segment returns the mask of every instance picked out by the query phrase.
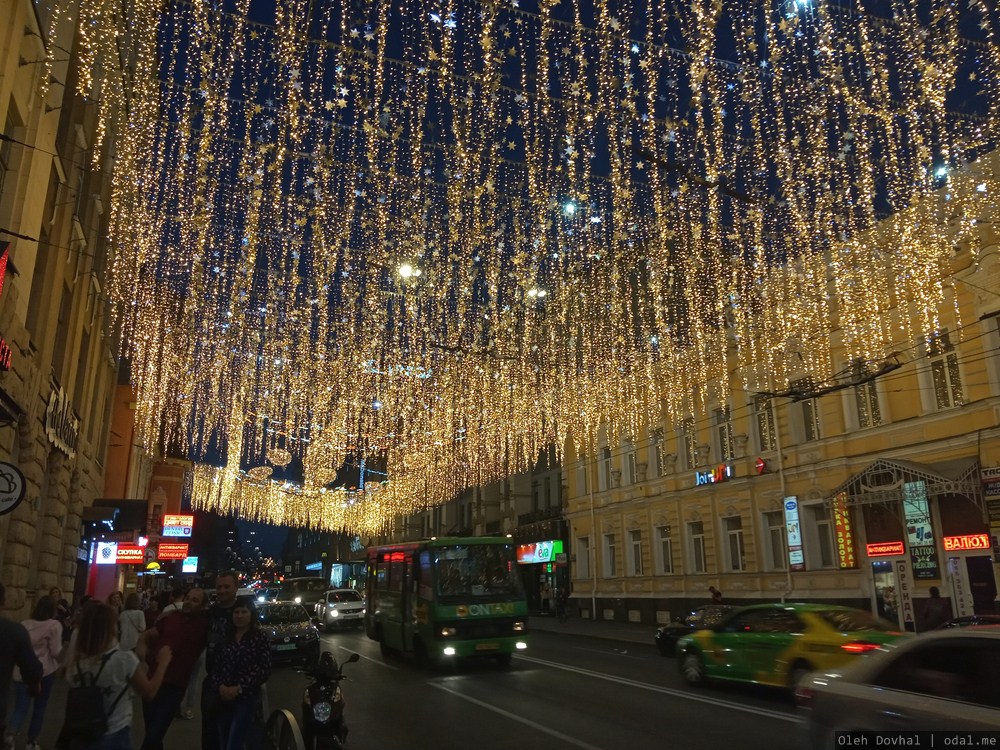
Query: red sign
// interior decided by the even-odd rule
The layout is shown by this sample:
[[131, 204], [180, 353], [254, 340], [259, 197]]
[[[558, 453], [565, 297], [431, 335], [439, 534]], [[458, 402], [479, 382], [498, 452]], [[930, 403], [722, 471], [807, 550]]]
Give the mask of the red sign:
[[895, 541], [891, 542], [871, 543], [867, 544], [867, 553], [868, 557], [890, 556], [895, 556], [904, 554], [904, 543], [901, 541]]
[[755, 460], [755, 468], [758, 475], [765, 473], [767, 468], [767, 462], [763, 458], [759, 457]]
[[158, 560], [182, 560], [188, 557], [189, 544], [185, 543], [160, 543], [158, 550]]
[[992, 546], [988, 534], [983, 533], [944, 537], [943, 540], [945, 551], [976, 550], [991, 550]]
[[6, 341], [2, 338], [0, 338], [0, 371], [10, 371], [12, 352]]
[[4, 242], [2, 252], [0, 252], [0, 292], [1, 294], [4, 285], [8, 263], [9, 257], [9, 242]]
[[172, 515], [168, 514], [163, 517], [163, 526], [176, 526], [189, 527], [193, 526], [194, 516], [192, 515]]
[[144, 563], [144, 551], [142, 547], [134, 544], [124, 544], [120, 543], [117, 545], [116, 564], [140, 564]]

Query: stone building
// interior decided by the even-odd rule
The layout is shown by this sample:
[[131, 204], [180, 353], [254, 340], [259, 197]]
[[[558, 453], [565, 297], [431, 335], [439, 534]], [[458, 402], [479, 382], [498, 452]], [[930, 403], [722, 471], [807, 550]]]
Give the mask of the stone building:
[[69, 597], [78, 585], [84, 555], [79, 546], [83, 513], [102, 494], [112, 396], [118, 369], [101, 278], [106, 265], [106, 218], [112, 162], [109, 136], [95, 155], [99, 98], [76, 95], [80, 68], [74, 12], [63, 13], [54, 25], [43, 3], [26, 0], [0, 0], [0, 117], [3, 139], [0, 143], [0, 250], [8, 261], [0, 298], [0, 348], [5, 354], [0, 373], [0, 460], [16, 468], [24, 478], [24, 499], [0, 518], [0, 576], [7, 587], [7, 616], [26, 616], [39, 592], [58, 584]]

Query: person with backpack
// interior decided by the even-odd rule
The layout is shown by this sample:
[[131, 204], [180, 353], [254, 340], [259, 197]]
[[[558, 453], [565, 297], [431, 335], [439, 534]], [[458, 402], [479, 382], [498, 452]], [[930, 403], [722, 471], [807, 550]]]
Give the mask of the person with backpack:
[[[58, 657], [62, 648], [62, 626], [57, 618], [57, 602], [52, 596], [42, 596], [37, 602], [30, 618], [22, 623], [29, 634], [33, 650], [43, 667], [43, 674], [40, 694], [35, 698], [28, 730], [26, 750], [39, 750], [37, 739], [41, 731], [47, 705], [59, 666]], [[10, 724], [11, 733], [16, 735], [27, 717], [32, 700], [28, 692], [28, 687], [20, 678], [20, 673], [15, 678], [15, 707]]]
[[100, 603], [93, 603], [84, 608], [81, 614], [74, 654], [65, 671], [71, 686], [66, 699], [66, 715], [56, 748], [71, 750], [131, 750], [132, 697], [130, 691], [133, 687], [144, 700], [151, 700], [159, 689], [173, 653], [168, 646], [161, 647], [157, 655], [157, 668], [150, 677], [134, 652], [119, 649], [117, 640], [118, 618], [113, 607]]

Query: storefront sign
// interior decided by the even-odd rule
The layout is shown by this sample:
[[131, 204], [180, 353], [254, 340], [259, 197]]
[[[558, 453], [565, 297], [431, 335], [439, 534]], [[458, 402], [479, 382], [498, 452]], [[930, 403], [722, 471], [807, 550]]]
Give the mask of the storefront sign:
[[184, 558], [182, 565], [182, 573], [197, 573], [198, 569], [198, 556]]
[[9, 371], [11, 366], [12, 352], [6, 341], [0, 336], [0, 371]]
[[907, 568], [907, 564], [905, 560], [897, 560], [895, 564], [897, 578], [899, 585], [899, 597], [898, 599], [905, 629], [910, 631], [914, 630], [914, 610], [912, 596], [912, 585], [909, 572]]
[[78, 441], [80, 422], [73, 412], [72, 406], [62, 387], [52, 391], [46, 412], [45, 423], [46, 434], [50, 442], [59, 450], [71, 458], [75, 458]]
[[784, 513], [789, 561], [790, 567], [793, 571], [805, 569], [797, 497], [791, 496], [784, 499]]
[[21, 502], [25, 496], [26, 488], [25, 477], [18, 467], [10, 463], [0, 461], [0, 516], [12, 512]]
[[183, 560], [188, 557], [189, 544], [185, 543], [160, 543], [158, 550], [157, 559], [162, 561], [165, 560]]
[[114, 565], [117, 561], [117, 542], [110, 542], [102, 541], [97, 543], [94, 562], [98, 565]]
[[981, 478], [983, 494], [985, 502], [990, 525], [994, 529], [1000, 529], [1000, 467], [990, 467], [981, 469]]
[[973, 534], [945, 537], [943, 539], [944, 547], [945, 551], [976, 550], [990, 550], [992, 546], [988, 534], [983, 533], [981, 534]]
[[145, 549], [139, 545], [118, 543], [117, 546], [115, 559], [117, 564], [143, 564], [145, 561]]
[[723, 482], [732, 477], [734, 473], [733, 467], [729, 465], [721, 465], [707, 472], [696, 472], [696, 479], [695, 486], [699, 486], [704, 485]]
[[903, 491], [903, 505], [907, 539], [913, 561], [913, 573], [915, 578], [923, 580], [940, 578], [940, 574], [936, 557], [936, 550], [931, 518], [926, 493], [926, 484], [922, 481], [904, 483]]
[[165, 515], [163, 521], [163, 527], [162, 536], [169, 537], [190, 537], [192, 534], [194, 515]]
[[322, 571], [323, 567], [322, 561], [318, 561], [306, 565], [305, 568], [306, 571]]
[[969, 616], [974, 613], [973, 602], [964, 558], [952, 557], [947, 560], [948, 577], [951, 583], [953, 604], [958, 617]]
[[840, 569], [856, 568], [856, 559], [853, 538], [852, 526], [849, 511], [846, 506], [846, 493], [840, 493], [833, 499], [833, 508], [838, 560]]
[[890, 542], [870, 543], [866, 545], [866, 552], [868, 557], [897, 556], [902, 555], [906, 552], [902, 541], [894, 541]]
[[518, 563], [522, 564], [545, 563], [550, 563], [555, 561], [556, 555], [563, 553], [563, 544], [562, 540], [552, 540], [518, 545], [517, 552]]

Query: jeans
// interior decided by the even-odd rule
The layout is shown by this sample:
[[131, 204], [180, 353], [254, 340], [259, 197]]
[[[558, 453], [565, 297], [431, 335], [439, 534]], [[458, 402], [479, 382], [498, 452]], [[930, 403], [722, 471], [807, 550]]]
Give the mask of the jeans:
[[162, 750], [164, 737], [172, 722], [184, 696], [185, 688], [163, 683], [157, 693], [151, 701], [143, 703], [143, 712], [145, 724], [145, 735], [141, 746], [141, 750]]
[[220, 750], [244, 750], [249, 735], [253, 727], [260, 696], [256, 693], [239, 696], [231, 702], [222, 702], [218, 715], [218, 738]]
[[201, 700], [202, 728], [202, 750], [220, 750], [219, 737], [219, 721], [218, 716], [222, 702], [217, 688], [207, 675], [202, 682]]
[[[41, 731], [47, 705], [56, 676], [55, 671], [51, 674], [43, 677], [41, 683], [41, 693], [35, 699], [28, 731], [29, 742], [37, 739]], [[15, 682], [15, 706], [10, 723], [10, 730], [12, 734], [17, 734], [28, 712], [32, 697], [28, 695], [27, 686], [22, 682]]]

